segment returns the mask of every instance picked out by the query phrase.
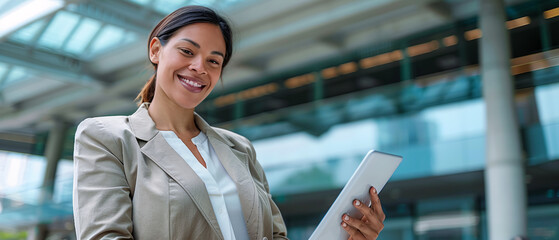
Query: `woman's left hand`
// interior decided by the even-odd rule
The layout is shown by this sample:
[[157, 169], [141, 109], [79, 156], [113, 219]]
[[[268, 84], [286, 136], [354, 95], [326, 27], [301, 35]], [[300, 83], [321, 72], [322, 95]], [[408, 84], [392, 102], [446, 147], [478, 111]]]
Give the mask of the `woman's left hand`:
[[345, 213], [342, 217], [342, 226], [344, 230], [348, 232], [350, 236], [348, 240], [372, 240], [377, 239], [380, 232], [384, 226], [385, 215], [382, 209], [381, 203], [375, 188], [371, 187], [369, 191], [371, 199], [371, 207], [368, 207], [358, 200], [354, 200], [353, 204], [363, 215], [362, 219], [357, 219], [349, 216]]

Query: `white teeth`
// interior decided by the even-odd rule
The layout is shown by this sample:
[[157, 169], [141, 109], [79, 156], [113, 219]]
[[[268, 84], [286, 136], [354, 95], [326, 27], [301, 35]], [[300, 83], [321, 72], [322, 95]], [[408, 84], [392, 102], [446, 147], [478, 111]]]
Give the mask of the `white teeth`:
[[186, 80], [186, 83], [195, 87], [201, 87], [201, 85], [195, 82], [188, 80]]
[[198, 83], [184, 78], [179, 78], [187, 84], [192, 86], [195, 87], [202, 87], [202, 85]]

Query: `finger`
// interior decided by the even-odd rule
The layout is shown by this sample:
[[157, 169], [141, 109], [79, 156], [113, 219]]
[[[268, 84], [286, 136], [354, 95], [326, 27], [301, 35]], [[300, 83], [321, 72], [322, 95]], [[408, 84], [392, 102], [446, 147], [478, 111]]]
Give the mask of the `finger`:
[[[372, 222], [368, 223], [367, 224], [359, 219], [354, 218], [349, 216], [345, 213], [342, 217], [342, 221], [343, 221], [342, 225], [343, 227], [343, 223], [348, 223], [346, 224], [359, 232], [359, 236], [378, 236], [378, 235], [380, 231], [383, 227], [382, 223], [377, 220], [373, 220]], [[354, 239], [360, 239], [353, 235], [352, 235]]]
[[369, 192], [370, 192], [371, 199], [372, 203], [371, 207], [376, 215], [377, 215], [380, 221], [383, 222], [385, 219], [386, 218], [381, 204], [380, 199], [376, 190], [374, 187], [371, 187]]
[[366, 223], [370, 222], [369, 221], [364, 215], [361, 219], [361, 221], [365, 222]]
[[[380, 219], [379, 220], [375, 214], [374, 217], [365, 218], [367, 217], [363, 216], [361, 219], [362, 222], [369, 226], [372, 230], [373, 237], [377, 237], [380, 233], [384, 227], [384, 226], [383, 222]], [[366, 237], [370, 238], [370, 235], [366, 235]]]
[[342, 222], [341, 225], [342, 227], [350, 236], [348, 240], [356, 240], [365, 239], [362, 233], [360, 232], [355, 228], [351, 226], [345, 222]]
[[353, 201], [353, 203], [354, 207], [358, 209], [363, 215], [362, 219], [360, 219], [364, 222], [367, 222], [369, 219], [378, 218], [378, 217], [371, 208], [367, 206], [357, 199]]

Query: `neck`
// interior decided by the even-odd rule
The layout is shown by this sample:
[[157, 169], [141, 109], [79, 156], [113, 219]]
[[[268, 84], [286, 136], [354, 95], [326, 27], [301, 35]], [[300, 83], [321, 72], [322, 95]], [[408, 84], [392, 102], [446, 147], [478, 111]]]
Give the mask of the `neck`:
[[179, 136], [188, 136], [191, 138], [195, 136], [200, 132], [194, 120], [194, 109], [186, 109], [180, 106], [165, 96], [161, 96], [161, 94], [155, 94], [153, 99], [148, 108], [148, 113], [153, 120], [157, 129], [164, 131], [173, 131]]

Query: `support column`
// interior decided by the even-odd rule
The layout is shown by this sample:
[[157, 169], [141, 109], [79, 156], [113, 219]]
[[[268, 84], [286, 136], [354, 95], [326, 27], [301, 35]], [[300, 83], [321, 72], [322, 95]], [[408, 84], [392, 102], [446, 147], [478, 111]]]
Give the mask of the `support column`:
[[550, 32], [549, 28], [548, 23], [544, 17], [543, 13], [544, 11], [542, 6], [540, 4], [540, 9], [541, 13], [539, 15], [538, 19], [540, 26], [540, 34], [542, 45], [542, 51], [545, 52], [551, 50], [551, 41]]
[[236, 98], [236, 102], [234, 104], [233, 115], [233, 123], [235, 128], [237, 128], [241, 126], [241, 117], [242, 119], [245, 115], [245, 100], [243, 99], [237, 94]]
[[42, 201], [51, 201], [54, 190], [54, 184], [57, 168], [58, 162], [62, 156], [63, 146], [66, 134], [66, 131], [68, 127], [67, 124], [61, 121], [57, 121], [52, 128], [49, 133], [47, 140], [45, 151], [45, 158], [47, 162], [45, 173], [43, 181], [43, 192]]
[[[45, 158], [47, 163], [46, 167], [39, 201], [40, 205], [49, 205], [52, 201], [54, 190], [54, 185], [58, 162], [62, 156], [64, 142], [68, 125], [62, 121], [56, 121], [53, 126], [48, 135], [45, 152]], [[48, 227], [46, 223], [40, 223], [36, 228], [32, 235], [34, 239], [40, 240], [45, 239], [48, 235]], [[42, 214], [41, 209], [38, 214]]]
[[322, 100], [324, 97], [324, 86], [323, 79], [320, 73], [321, 72], [314, 72], [313, 75], [314, 75], [315, 81], [313, 87], [313, 100], [316, 101]]
[[519, 129], [514, 104], [514, 86], [510, 68], [510, 49], [509, 34], [505, 24], [505, 8], [503, 0], [480, 0], [480, 27], [482, 31], [481, 46], [480, 50], [483, 90], [483, 95], [486, 104], [487, 144], [485, 179], [485, 185], [488, 221], [489, 240], [508, 240], [514, 237], [526, 235], [526, 190], [524, 176], [524, 159], [521, 148]]
[[402, 58], [400, 62], [400, 75], [401, 81], [405, 81], [413, 79], [412, 74], [412, 68], [411, 59], [407, 51], [407, 47], [408, 47], [407, 41], [406, 40], [404, 45], [403, 43], [400, 49], [402, 53]]

